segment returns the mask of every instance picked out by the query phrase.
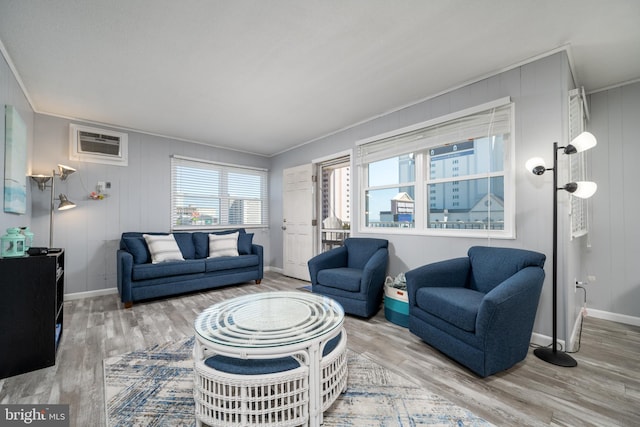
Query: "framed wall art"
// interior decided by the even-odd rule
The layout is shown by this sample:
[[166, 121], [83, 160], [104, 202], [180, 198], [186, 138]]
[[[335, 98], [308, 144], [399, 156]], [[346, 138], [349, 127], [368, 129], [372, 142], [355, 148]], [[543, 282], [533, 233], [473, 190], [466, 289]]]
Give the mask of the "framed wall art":
[[26, 126], [15, 107], [6, 104], [5, 109], [5, 165], [4, 188], [4, 212], [19, 214], [26, 214], [26, 207], [27, 159], [27, 131]]

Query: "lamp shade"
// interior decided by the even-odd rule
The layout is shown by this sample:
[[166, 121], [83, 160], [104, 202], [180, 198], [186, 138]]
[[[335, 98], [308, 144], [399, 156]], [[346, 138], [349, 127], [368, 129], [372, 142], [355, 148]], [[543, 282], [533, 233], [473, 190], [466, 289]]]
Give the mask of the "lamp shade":
[[44, 191], [46, 187], [46, 183], [53, 178], [52, 176], [40, 175], [30, 175], [31, 179], [35, 182], [37, 183], [38, 187], [41, 191]]
[[589, 198], [594, 195], [597, 190], [597, 186], [596, 182], [584, 181], [575, 182], [569, 183], [564, 186], [564, 189], [572, 194], [577, 197], [585, 199]]
[[528, 160], [525, 164], [527, 171], [531, 172], [536, 175], [542, 175], [546, 170], [546, 165], [544, 159], [540, 157], [533, 157]]
[[594, 135], [589, 132], [584, 131], [571, 141], [571, 142], [565, 149], [565, 154], [572, 154], [582, 152], [594, 147], [597, 145], [597, 141]]
[[584, 181], [575, 182], [578, 186], [577, 190], [573, 194], [578, 197], [585, 199], [589, 198], [593, 196], [597, 190], [597, 186], [596, 182]]
[[76, 172], [76, 169], [65, 165], [59, 164], [58, 163], [59, 174], [62, 181], [66, 180], [67, 177], [73, 173]]
[[63, 194], [60, 194], [59, 197], [60, 203], [58, 207], [58, 210], [66, 210], [71, 209], [76, 207], [75, 203], [72, 202], [68, 200], [67, 196]]

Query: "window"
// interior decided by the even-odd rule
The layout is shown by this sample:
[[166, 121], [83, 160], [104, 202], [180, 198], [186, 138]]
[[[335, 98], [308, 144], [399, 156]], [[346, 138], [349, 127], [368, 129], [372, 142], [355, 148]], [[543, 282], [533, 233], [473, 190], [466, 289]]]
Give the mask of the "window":
[[319, 183], [319, 199], [320, 237], [321, 246], [320, 251], [324, 252], [336, 247], [343, 245], [345, 239], [350, 236], [351, 216], [350, 184], [351, 180], [351, 153], [313, 162], [317, 165], [317, 172]]
[[415, 166], [414, 157], [412, 153], [372, 162], [368, 166], [368, 183], [365, 192], [365, 227], [414, 227], [415, 195]]
[[[585, 123], [588, 117], [583, 93], [581, 89], [575, 89], [569, 92], [569, 142], [585, 130]], [[588, 234], [589, 222], [588, 214], [589, 212], [589, 199], [584, 199], [573, 196], [570, 199], [571, 239]], [[588, 181], [587, 166], [587, 156], [589, 152], [585, 151], [568, 156], [570, 165], [569, 178], [569, 182], [584, 181]]]
[[358, 161], [363, 211], [361, 223], [367, 231], [381, 231], [388, 232], [392, 229], [410, 229], [415, 233], [440, 235], [514, 237], [514, 185], [512, 149], [513, 106], [507, 98], [471, 109], [363, 141], [358, 144]]
[[171, 157], [171, 222], [173, 230], [223, 227], [232, 226], [250, 227], [255, 226], [268, 226], [267, 170], [204, 161], [176, 156]]

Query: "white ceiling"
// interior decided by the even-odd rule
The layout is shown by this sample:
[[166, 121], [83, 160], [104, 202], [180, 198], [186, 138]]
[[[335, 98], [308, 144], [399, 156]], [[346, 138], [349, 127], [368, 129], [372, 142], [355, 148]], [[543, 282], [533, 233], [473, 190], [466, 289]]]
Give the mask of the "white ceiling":
[[578, 84], [589, 92], [640, 78], [640, 0], [379, 0], [108, 0], [0, 0], [0, 47], [9, 58], [36, 112], [106, 124], [269, 156], [336, 131], [560, 49], [568, 50]]

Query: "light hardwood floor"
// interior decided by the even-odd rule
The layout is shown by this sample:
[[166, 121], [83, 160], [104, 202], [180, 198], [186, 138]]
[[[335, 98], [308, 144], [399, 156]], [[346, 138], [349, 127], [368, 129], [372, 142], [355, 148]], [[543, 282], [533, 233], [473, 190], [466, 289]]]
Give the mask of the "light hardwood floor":
[[[404, 328], [388, 322], [381, 311], [373, 318], [366, 320], [348, 316], [345, 322], [349, 338], [348, 347], [419, 384], [425, 389], [448, 399], [499, 426], [640, 426], [640, 328], [602, 320], [586, 318], [580, 351], [573, 355], [578, 362], [578, 368], [559, 368], [537, 359], [531, 352], [525, 361], [506, 371], [482, 380], [427, 345]], [[104, 358], [193, 335], [193, 322], [200, 311], [218, 301], [243, 294], [277, 290], [293, 290], [307, 283], [268, 272], [260, 285], [247, 284], [137, 304], [130, 309], [124, 309], [116, 294], [66, 302], [64, 331], [55, 366], [0, 380], [0, 403], [70, 403], [71, 426], [105, 426], [102, 362]]]

